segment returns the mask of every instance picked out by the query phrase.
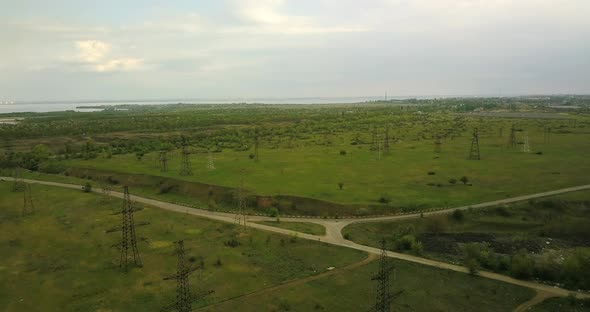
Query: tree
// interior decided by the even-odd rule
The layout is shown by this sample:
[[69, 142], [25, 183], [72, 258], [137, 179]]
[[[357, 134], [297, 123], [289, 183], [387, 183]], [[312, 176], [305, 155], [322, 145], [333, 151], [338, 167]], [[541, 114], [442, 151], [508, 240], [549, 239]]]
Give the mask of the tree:
[[92, 188], [92, 185], [88, 182], [86, 182], [84, 186], [82, 188], [83, 191], [87, 193], [91, 192]]
[[339, 190], [342, 190], [344, 185], [344, 183], [343, 182], [339, 182], [338, 184]]
[[469, 180], [467, 176], [462, 176], [460, 179], [460, 180], [465, 186], [469, 181]]

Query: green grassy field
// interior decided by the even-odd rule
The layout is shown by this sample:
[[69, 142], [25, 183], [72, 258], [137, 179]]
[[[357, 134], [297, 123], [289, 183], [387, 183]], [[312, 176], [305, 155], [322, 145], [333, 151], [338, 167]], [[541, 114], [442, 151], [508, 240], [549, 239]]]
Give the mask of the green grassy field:
[[[162, 280], [163, 277], [174, 273], [176, 264], [173, 241], [185, 238], [190, 261], [199, 262], [202, 255], [205, 268], [191, 275], [192, 289], [214, 289], [216, 294], [193, 306], [197, 308], [300, 278], [326, 272], [328, 267], [340, 268], [365, 258], [363, 253], [316, 242], [254, 230], [237, 231], [236, 226], [160, 210], [147, 206], [135, 215], [136, 222], [149, 221], [150, 225], [137, 228], [138, 237], [148, 237], [148, 242], [139, 242], [139, 248], [144, 266], [124, 273], [116, 267], [119, 252], [111, 246], [120, 238], [117, 233], [105, 234], [104, 230], [118, 225], [120, 216], [111, 214], [121, 208], [122, 200], [108, 199], [100, 195], [46, 186], [32, 185], [37, 214], [20, 217], [23, 192], [11, 192], [12, 182], [0, 182], [0, 238], [0, 311], [155, 311], [174, 300], [176, 283]], [[532, 296], [532, 292], [527, 289], [463, 274], [430, 268], [396, 261], [395, 283], [404, 284], [405, 293], [398, 300], [403, 307], [411, 306], [413, 311], [470, 310], [484, 303], [491, 311], [501, 311], [514, 306]], [[377, 268], [374, 263], [275, 293], [247, 304], [245, 310], [277, 310], [308, 311], [312, 308], [323, 307], [327, 310], [357, 311], [370, 303], [374, 284], [369, 277]], [[240, 299], [212, 308], [216, 311], [226, 311]], [[233, 249], [223, 243], [236, 238], [241, 244]], [[425, 302], [424, 296], [432, 298]]]
[[[391, 282], [391, 292], [404, 291], [394, 302], [391, 311], [512, 311], [516, 306], [532, 297], [534, 292], [525, 288], [455, 272], [441, 270], [400, 261], [392, 261], [395, 267]], [[346, 273], [328, 277], [301, 285], [246, 298], [234, 300], [218, 306], [204, 309], [203, 311], [331, 311], [368, 311], [375, 299], [375, 285], [366, 286], [366, 282], [378, 269], [376, 261]]]
[[[459, 136], [443, 140], [442, 154], [435, 154], [433, 140], [418, 137], [428, 131], [417, 127], [397, 131], [401, 139], [391, 144], [391, 151], [378, 159], [378, 151], [370, 150], [368, 145], [351, 145], [355, 132], [338, 132], [329, 136], [330, 144], [326, 145], [313, 144], [309, 141], [320, 140], [322, 136], [313, 137], [292, 147], [260, 145], [260, 162], [255, 162], [248, 157], [253, 151], [235, 151], [228, 149], [213, 154], [216, 170], [207, 170], [207, 154], [190, 155], [194, 176], [179, 176], [180, 156], [178, 149], [171, 156], [168, 172], [162, 173], [155, 165], [155, 153], [147, 154], [140, 162], [131, 154], [88, 160], [70, 160], [65, 163], [73, 167], [98, 169], [107, 172], [132, 173], [168, 177], [230, 187], [237, 187], [240, 168], [246, 168], [245, 187], [254, 193], [265, 195], [293, 195], [346, 204], [365, 205], [381, 205], [378, 199], [385, 197], [392, 209], [413, 210], [430, 207], [456, 206], [590, 183], [589, 177], [578, 173], [590, 171], [590, 163], [585, 161], [590, 154], [590, 133], [583, 128], [563, 133], [553, 132], [550, 143], [544, 143], [542, 121], [522, 119], [514, 121], [494, 118], [470, 120], [470, 128]], [[506, 149], [507, 138], [511, 122], [517, 122], [521, 128], [526, 129], [532, 153], [521, 152], [521, 145], [514, 149]], [[467, 160], [471, 137], [471, 126], [480, 126], [481, 161]], [[468, 176], [470, 185], [464, 185], [458, 181], [463, 176]], [[503, 127], [504, 133], [501, 138], [498, 133], [498, 127]], [[516, 140], [522, 140], [525, 134], [519, 132]], [[456, 185], [449, 183], [449, 179], [457, 179]], [[346, 151], [346, 155], [340, 155], [340, 151]], [[344, 188], [338, 188], [341, 181]]]
[[321, 236], [321, 235], [325, 235], [325, 228], [321, 225], [312, 223], [302, 222], [286, 222], [282, 221], [278, 222], [274, 221], [263, 221], [258, 223], [271, 226], [287, 229], [304, 233]]
[[[0, 238], [0, 311], [157, 311], [175, 298], [175, 283], [161, 279], [175, 272], [176, 264], [173, 242], [185, 238], [189, 256], [202, 257], [206, 268], [201, 272], [196, 271], [191, 278], [193, 289], [214, 289], [216, 294], [200, 305], [207, 304], [289, 280], [321, 273], [329, 267], [339, 267], [364, 259], [363, 253], [333, 246], [260, 231], [239, 232], [234, 225], [210, 221], [186, 215], [167, 212], [148, 207], [135, 215], [136, 222], [148, 221], [152, 224], [137, 229], [138, 237], [148, 237], [149, 243], [139, 242], [139, 249], [145, 266], [124, 274], [114, 267], [119, 257], [119, 252], [110, 246], [120, 239], [120, 233], [104, 234], [106, 229], [118, 226], [120, 216], [111, 215], [113, 211], [120, 209], [122, 201], [113, 199], [107, 202], [102, 196], [79, 191], [32, 185], [37, 211], [35, 215], [20, 218], [23, 192], [11, 192], [12, 183], [0, 182], [0, 223]], [[223, 243], [234, 238], [240, 242], [239, 247], [231, 248]], [[219, 259], [221, 266], [215, 265]]]

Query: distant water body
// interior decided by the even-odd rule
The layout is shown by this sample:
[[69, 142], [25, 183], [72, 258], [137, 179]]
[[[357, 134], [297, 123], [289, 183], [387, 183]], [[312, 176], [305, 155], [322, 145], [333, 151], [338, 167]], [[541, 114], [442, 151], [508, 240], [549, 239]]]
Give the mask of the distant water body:
[[[327, 98], [271, 98], [249, 99], [181, 99], [146, 101], [81, 101], [77, 102], [73, 101], [55, 102], [26, 102], [10, 104], [0, 104], [0, 113], [33, 112], [53, 112], [70, 110], [83, 111], [87, 112], [92, 111], [96, 111], [96, 109], [77, 109], [76, 107], [86, 106], [139, 105], [166, 105], [182, 103], [185, 104], [220, 104], [243, 103], [283, 104], [337, 104], [366, 102], [370, 101], [383, 100], [383, 97], [339, 97]], [[414, 98], [423, 99], [434, 98], [425, 96], [417, 97], [405, 96], [407, 97], [388, 97], [388, 99], [401, 99]]]

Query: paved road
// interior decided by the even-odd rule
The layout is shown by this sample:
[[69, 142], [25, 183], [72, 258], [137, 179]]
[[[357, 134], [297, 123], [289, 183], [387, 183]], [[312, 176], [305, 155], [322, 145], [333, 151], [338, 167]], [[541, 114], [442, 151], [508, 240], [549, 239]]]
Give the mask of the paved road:
[[[309, 218], [281, 218], [282, 220], [291, 222], [312, 222], [326, 226], [326, 236], [317, 236], [260, 224], [253, 222], [262, 221], [272, 221], [276, 218], [257, 216], [249, 216], [247, 226], [254, 228], [289, 235], [295, 235], [301, 238], [318, 241], [359, 250], [374, 254], [380, 254], [381, 249], [358, 244], [343, 238], [340, 231], [346, 226], [354, 223], [377, 222], [419, 218], [422, 213], [403, 215], [379, 217], [360, 219], [344, 219], [332, 220]], [[166, 210], [193, 215], [224, 222], [235, 223], [235, 215], [231, 214], [198, 209], [138, 196], [131, 195], [131, 200], [161, 208]], [[481, 271], [477, 274], [482, 277], [525, 287], [557, 296], [567, 296], [571, 294], [579, 298], [590, 298], [590, 293], [584, 292], [574, 292], [560, 288], [532, 282], [515, 279], [511, 277], [491, 272]], [[457, 209], [481, 208], [555, 195], [582, 190], [590, 189], [590, 184], [574, 187], [522, 196], [473, 205], [428, 212], [423, 213], [424, 216], [449, 213]], [[466, 267], [395, 252], [388, 251], [387, 256], [394, 258], [458, 272], [469, 273]], [[35, 180], [23, 179], [24, 182], [75, 189], [81, 190], [80, 185]], [[123, 193], [111, 191], [109, 195], [123, 199]], [[102, 189], [92, 188], [93, 192], [102, 193]], [[0, 177], [0, 180], [10, 180], [13, 178]]]

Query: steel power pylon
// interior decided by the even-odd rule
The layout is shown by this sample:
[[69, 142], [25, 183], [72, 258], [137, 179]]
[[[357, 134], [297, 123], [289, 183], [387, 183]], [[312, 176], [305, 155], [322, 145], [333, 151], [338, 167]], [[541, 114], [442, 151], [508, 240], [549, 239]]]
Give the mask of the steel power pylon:
[[21, 186], [24, 184], [20, 176], [20, 171], [18, 168], [14, 170], [13, 175], [13, 184], [12, 191], [15, 192], [21, 190]]
[[386, 125], [385, 131], [384, 146], [383, 145], [384, 152], [387, 156], [389, 154], [390, 150], [390, 137], [389, 133], [390, 127], [389, 125]]
[[167, 166], [168, 158], [167, 151], [160, 151], [159, 156], [159, 161], [160, 171], [162, 172], [166, 172], [167, 170]]
[[177, 270], [176, 274], [164, 278], [164, 280], [177, 280], [176, 302], [161, 309], [161, 311], [166, 311], [175, 310], [179, 312], [188, 312], [192, 311], [192, 302], [199, 300], [213, 293], [215, 291], [204, 291], [194, 294], [190, 292], [189, 275], [202, 267], [190, 267], [186, 262], [186, 256], [184, 246], [184, 240], [176, 241], [177, 266]]
[[259, 136], [258, 129], [255, 129], [254, 132], [254, 161], [257, 162], [259, 161]]
[[434, 147], [434, 153], [440, 154], [441, 152], [441, 148], [442, 142], [440, 134], [435, 136]]
[[239, 225], [247, 226], [247, 217], [245, 209], [245, 197], [244, 182], [244, 178], [245, 170], [241, 168], [240, 175], [240, 180], [238, 188], [238, 205], [235, 217], [235, 222]]
[[210, 151], [208, 151], [208, 160], [207, 169], [210, 170], [215, 170], [214, 160], [213, 159], [212, 155]]
[[132, 263], [136, 266], [141, 267], [142, 263], [137, 246], [137, 241], [135, 227], [138, 226], [148, 225], [148, 222], [142, 222], [135, 225], [134, 218], [134, 212], [141, 210], [143, 208], [132, 208], [128, 186], [124, 186], [124, 198], [123, 209], [115, 214], [122, 214], [122, 226], [107, 230], [106, 233], [118, 232], [122, 232], [122, 237], [121, 241], [112, 247], [119, 247], [121, 252], [119, 267], [126, 269]]
[[469, 156], [468, 160], [480, 160], [479, 138], [478, 132], [478, 128], [474, 128], [471, 144]]
[[33, 198], [30, 185], [24, 183], [24, 187], [23, 185], [24, 191], [24, 199], [22, 212], [22, 216], [24, 216], [31, 215], [35, 213], [35, 207], [33, 202]]
[[551, 128], [549, 127], [545, 127], [544, 130], [544, 143], [550, 143], [551, 139]]
[[515, 148], [517, 143], [516, 136], [516, 129], [513, 123], [510, 130], [510, 134], [507, 146], [509, 147], [507, 148]]
[[394, 298], [400, 295], [403, 291], [399, 291], [395, 293], [391, 293], [390, 288], [390, 275], [393, 270], [393, 266], [390, 265], [388, 255], [387, 257], [386, 243], [384, 239], [381, 242], [381, 253], [379, 261], [379, 267], [378, 271], [372, 278], [372, 280], [377, 282], [377, 289], [376, 300], [375, 305], [368, 311], [373, 312], [387, 312], [391, 311], [391, 305]]
[[529, 153], [530, 151], [530, 145], [529, 138], [528, 134], [525, 134], [523, 138], [523, 142], [522, 151], [526, 153]]
[[180, 174], [181, 175], [185, 176], [192, 175], [192, 171], [190, 159], [190, 152], [187, 145], [184, 145], [182, 149], [182, 156]]

